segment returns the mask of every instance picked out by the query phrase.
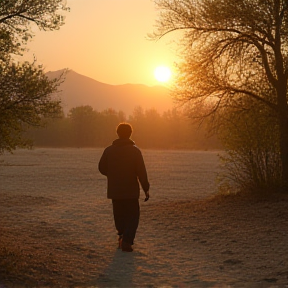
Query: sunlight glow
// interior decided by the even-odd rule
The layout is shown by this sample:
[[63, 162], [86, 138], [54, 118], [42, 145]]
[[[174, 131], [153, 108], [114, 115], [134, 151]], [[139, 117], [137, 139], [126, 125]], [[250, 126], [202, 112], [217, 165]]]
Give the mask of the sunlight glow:
[[169, 81], [169, 80], [171, 77], [171, 71], [169, 67], [165, 66], [158, 66], [154, 71], [154, 75], [157, 81], [158, 80], [160, 82], [165, 82]]

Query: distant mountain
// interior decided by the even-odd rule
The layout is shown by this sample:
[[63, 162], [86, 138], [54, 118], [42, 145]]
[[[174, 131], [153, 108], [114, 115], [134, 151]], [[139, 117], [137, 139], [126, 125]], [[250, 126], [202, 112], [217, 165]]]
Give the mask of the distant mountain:
[[[145, 85], [137, 84], [111, 85], [99, 82], [91, 78], [84, 76], [73, 71], [69, 71], [66, 76], [66, 80], [61, 84], [60, 89], [62, 91], [60, 95], [62, 101], [65, 114], [72, 108], [84, 105], [89, 105], [99, 112], [109, 108], [112, 108], [117, 111], [122, 111], [127, 115], [125, 116], [131, 115], [135, 107], [140, 106], [146, 109], [155, 108], [159, 113], [163, 113], [163, 112], [173, 108], [173, 102], [167, 88], [162, 86], [156, 86], [150, 87]], [[53, 72], [48, 72], [46, 76], [53, 78], [58, 76], [62, 71], [55, 71]]]

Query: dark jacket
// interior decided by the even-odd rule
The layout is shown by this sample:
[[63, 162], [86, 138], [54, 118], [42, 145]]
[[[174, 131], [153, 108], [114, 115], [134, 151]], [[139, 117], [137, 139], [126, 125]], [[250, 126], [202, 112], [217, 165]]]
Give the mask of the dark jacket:
[[101, 174], [107, 176], [108, 183], [107, 190], [107, 197], [110, 199], [138, 199], [140, 195], [140, 190], [139, 181], [145, 193], [149, 190], [150, 185], [148, 181], [147, 174], [141, 151], [131, 139], [116, 139], [111, 146], [107, 147], [104, 151], [99, 162], [98, 168]]

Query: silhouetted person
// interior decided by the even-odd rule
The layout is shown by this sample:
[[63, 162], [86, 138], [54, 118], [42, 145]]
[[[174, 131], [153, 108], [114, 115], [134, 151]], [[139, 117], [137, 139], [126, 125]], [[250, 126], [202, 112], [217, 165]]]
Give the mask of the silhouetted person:
[[108, 186], [107, 187], [107, 198], [112, 199], [114, 220], [119, 237], [119, 248], [122, 248], [122, 251], [131, 252], [133, 251], [132, 247], [139, 221], [140, 211], [139, 204], [140, 188], [139, 181], [146, 197], [145, 201], [149, 200], [149, 189], [150, 185], [148, 181], [147, 173], [141, 151], [130, 138], [132, 131], [131, 125], [127, 123], [120, 123], [116, 130], [119, 138], [113, 141], [112, 145], [105, 149], [100, 159], [98, 167], [100, 172], [107, 177]]

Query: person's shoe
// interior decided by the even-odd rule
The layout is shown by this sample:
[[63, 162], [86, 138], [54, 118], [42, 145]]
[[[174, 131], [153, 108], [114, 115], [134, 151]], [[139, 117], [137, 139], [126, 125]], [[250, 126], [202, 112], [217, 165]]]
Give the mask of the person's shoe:
[[123, 236], [121, 235], [119, 235], [118, 242], [118, 249], [121, 249], [122, 247]]
[[123, 242], [122, 240], [122, 251], [125, 252], [132, 252], [133, 250], [132, 246], [130, 246], [132, 245], [126, 242]]

